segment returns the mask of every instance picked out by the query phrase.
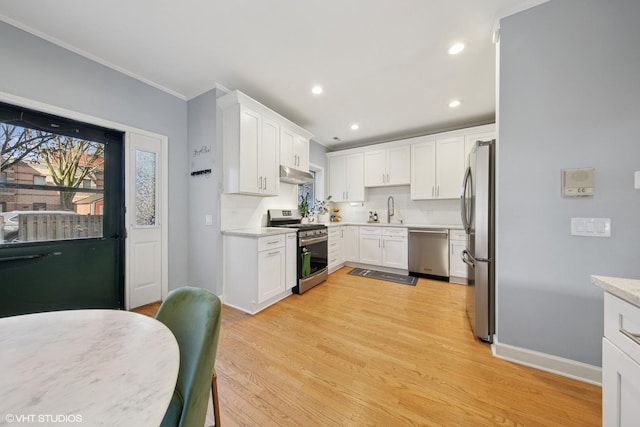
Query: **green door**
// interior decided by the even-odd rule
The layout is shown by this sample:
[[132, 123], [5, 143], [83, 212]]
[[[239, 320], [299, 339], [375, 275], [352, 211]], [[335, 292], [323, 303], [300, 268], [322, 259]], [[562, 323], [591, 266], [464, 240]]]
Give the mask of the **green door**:
[[123, 256], [124, 252], [124, 178], [123, 155], [124, 133], [0, 103], [0, 143], [1, 149], [0, 180], [0, 317], [53, 310], [91, 308], [124, 308]]

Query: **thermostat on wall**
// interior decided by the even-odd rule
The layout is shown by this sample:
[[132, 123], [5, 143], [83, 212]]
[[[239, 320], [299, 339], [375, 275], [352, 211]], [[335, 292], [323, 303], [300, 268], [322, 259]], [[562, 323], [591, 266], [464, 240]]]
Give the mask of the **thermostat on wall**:
[[577, 168], [575, 169], [562, 169], [562, 197], [593, 197], [595, 177], [595, 168]]

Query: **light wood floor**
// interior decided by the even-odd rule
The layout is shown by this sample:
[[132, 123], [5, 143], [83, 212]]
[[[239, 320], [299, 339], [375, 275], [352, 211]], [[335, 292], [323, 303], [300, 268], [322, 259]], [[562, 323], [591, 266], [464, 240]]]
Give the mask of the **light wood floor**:
[[[438, 426], [601, 426], [601, 388], [559, 376], [494, 358], [489, 345], [474, 339], [464, 312], [464, 286], [422, 279], [415, 287], [346, 275], [350, 268], [344, 268], [330, 276], [328, 281], [302, 295], [293, 295], [253, 317], [224, 305], [223, 320], [216, 362], [222, 426], [352, 426], [371, 425], [390, 426], [413, 425]], [[214, 424], [211, 409], [206, 424]], [[147, 314], [153, 315], [158, 306], [152, 306]]]

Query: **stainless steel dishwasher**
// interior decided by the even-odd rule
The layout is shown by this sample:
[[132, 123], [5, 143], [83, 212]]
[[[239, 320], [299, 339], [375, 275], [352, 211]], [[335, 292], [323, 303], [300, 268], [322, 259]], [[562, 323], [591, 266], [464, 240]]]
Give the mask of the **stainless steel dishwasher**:
[[408, 261], [408, 267], [410, 275], [418, 275], [441, 279], [448, 279], [449, 275], [449, 229], [409, 229], [408, 234], [409, 238]]

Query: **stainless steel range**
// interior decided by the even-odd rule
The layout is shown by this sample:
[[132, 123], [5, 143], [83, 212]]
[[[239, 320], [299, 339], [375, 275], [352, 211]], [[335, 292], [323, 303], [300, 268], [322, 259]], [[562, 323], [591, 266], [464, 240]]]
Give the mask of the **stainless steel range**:
[[328, 231], [325, 225], [312, 223], [306, 224], [302, 224], [302, 219], [297, 209], [281, 210], [283, 209], [268, 209], [268, 227], [280, 227], [293, 228], [297, 230], [298, 247], [297, 256], [297, 284], [293, 289], [294, 293], [301, 294], [315, 286], [325, 281], [328, 276]]

